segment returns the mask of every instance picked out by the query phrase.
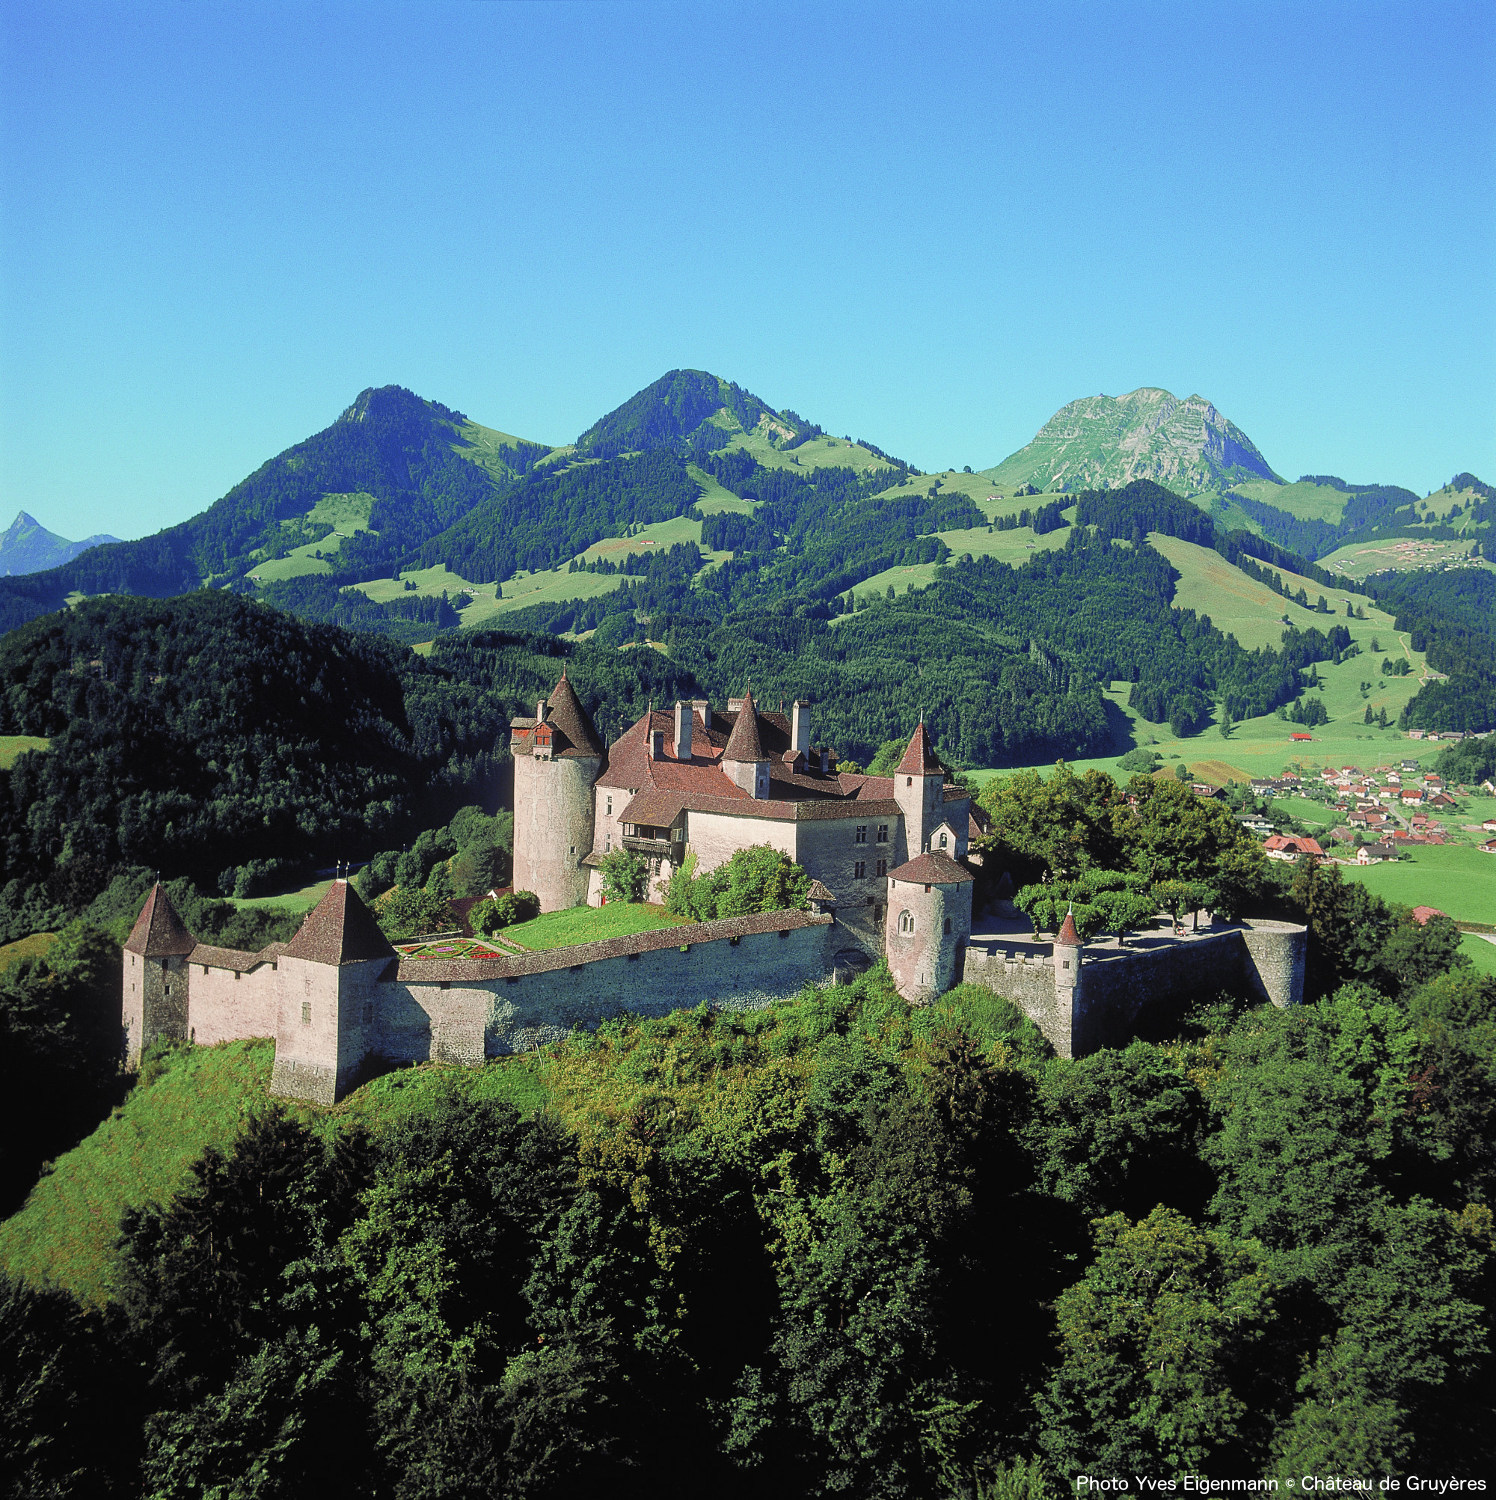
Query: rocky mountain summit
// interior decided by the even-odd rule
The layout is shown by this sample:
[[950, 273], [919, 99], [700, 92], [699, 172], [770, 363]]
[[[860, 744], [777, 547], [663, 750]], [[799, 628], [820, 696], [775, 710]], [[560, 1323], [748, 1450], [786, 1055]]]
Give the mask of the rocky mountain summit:
[[1140, 479], [1152, 480], [1186, 496], [1255, 479], [1280, 481], [1251, 440], [1204, 397], [1194, 394], [1182, 400], [1159, 388], [1141, 388], [1118, 398], [1101, 395], [1070, 402], [1049, 420], [1030, 443], [986, 473], [997, 483], [1030, 484], [1039, 490], [1068, 491], [1107, 486], [1121, 486]]
[[51, 532], [24, 510], [19, 512], [14, 522], [0, 536], [0, 576], [20, 575], [60, 566], [90, 548], [118, 540], [111, 536], [100, 534], [75, 542]]

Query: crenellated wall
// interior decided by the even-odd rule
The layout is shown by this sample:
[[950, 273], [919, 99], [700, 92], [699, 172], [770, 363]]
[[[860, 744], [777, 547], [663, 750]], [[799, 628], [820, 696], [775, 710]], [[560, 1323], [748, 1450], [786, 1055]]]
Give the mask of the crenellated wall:
[[1125, 1045], [1147, 1014], [1171, 1006], [1211, 1000], [1224, 990], [1240, 990], [1281, 1007], [1302, 1003], [1307, 928], [1294, 924], [1262, 920], [1174, 939], [1119, 948], [1095, 946], [1065, 951], [1081, 960], [1073, 995], [1057, 983], [1053, 956], [1024, 944], [1022, 959], [1012, 955], [1015, 944], [976, 944], [968, 949], [964, 976], [1011, 1000], [1031, 1018], [1062, 1057], [1081, 1057], [1102, 1047]]

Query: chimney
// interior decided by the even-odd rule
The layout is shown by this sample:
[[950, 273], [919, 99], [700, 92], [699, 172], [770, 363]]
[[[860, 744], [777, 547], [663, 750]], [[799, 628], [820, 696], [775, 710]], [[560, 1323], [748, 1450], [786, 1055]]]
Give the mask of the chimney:
[[820, 762], [820, 771], [823, 776], [829, 774], [829, 750], [825, 747], [821, 747], [819, 752]]
[[727, 711], [731, 714], [735, 715], [740, 713], [744, 705], [745, 699], [741, 698], [728, 698]]
[[691, 706], [695, 712], [699, 714], [702, 720], [704, 728], [709, 730], [711, 726], [711, 709], [709, 700], [705, 699], [692, 700]]
[[791, 731], [791, 751], [802, 754], [808, 754], [810, 749], [811, 704], [797, 699], [792, 706]]
[[678, 700], [675, 706], [674, 745], [676, 758], [683, 762], [689, 762], [692, 757], [692, 736], [693, 732], [692, 705], [684, 703]]
[[542, 698], [537, 701], [535, 716], [535, 720], [538, 725], [546, 719], [547, 700]]
[[650, 730], [648, 737], [648, 750], [649, 758], [656, 760], [663, 758], [664, 740], [664, 731]]

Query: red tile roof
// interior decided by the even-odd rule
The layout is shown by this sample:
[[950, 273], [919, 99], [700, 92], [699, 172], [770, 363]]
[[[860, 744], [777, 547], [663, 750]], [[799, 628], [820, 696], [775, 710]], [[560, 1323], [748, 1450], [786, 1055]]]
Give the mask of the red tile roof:
[[1071, 912], [1067, 911], [1056, 939], [1056, 945], [1076, 947], [1083, 945], [1075, 925]]
[[922, 720], [917, 727], [896, 770], [899, 775], [920, 775], [943, 774], [943, 768], [937, 757]]
[[363, 902], [346, 880], [336, 880], [327, 894], [306, 919], [284, 951], [286, 956], [324, 964], [338, 965], [372, 959], [394, 957], [394, 950]]
[[196, 944], [194, 939], [186, 930], [161, 884], [157, 882], [153, 885], [145, 904], [125, 944], [126, 949], [145, 957], [185, 956], [191, 953]]
[[1417, 906], [1412, 909], [1413, 919], [1420, 925], [1426, 925], [1428, 921], [1435, 917], [1444, 917], [1448, 915], [1441, 910], [1428, 906]]
[[915, 884], [946, 884], [972, 882], [974, 876], [946, 854], [936, 851], [926, 851], [889, 872], [889, 879]]

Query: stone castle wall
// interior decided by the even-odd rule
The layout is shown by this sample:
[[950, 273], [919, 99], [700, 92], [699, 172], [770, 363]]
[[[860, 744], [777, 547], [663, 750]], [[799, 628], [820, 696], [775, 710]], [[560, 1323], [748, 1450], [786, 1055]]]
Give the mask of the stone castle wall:
[[1302, 1003], [1306, 929], [1293, 923], [1258, 921], [1147, 947], [1078, 950], [1082, 960], [1071, 1004], [1068, 990], [1056, 983], [1055, 958], [1035, 953], [1022, 960], [1007, 955], [1000, 944], [969, 948], [964, 976], [1011, 1000], [1031, 1018], [1062, 1057], [1082, 1056], [1104, 1047], [1125, 1045], [1146, 1015], [1174, 1006], [1212, 1000], [1223, 991], [1237, 990], [1282, 1007]]
[[276, 1036], [279, 1016], [279, 976], [274, 962], [265, 962], [247, 970], [220, 967], [192, 960], [185, 965], [189, 991], [185, 1036], [202, 1046], [245, 1037]]

